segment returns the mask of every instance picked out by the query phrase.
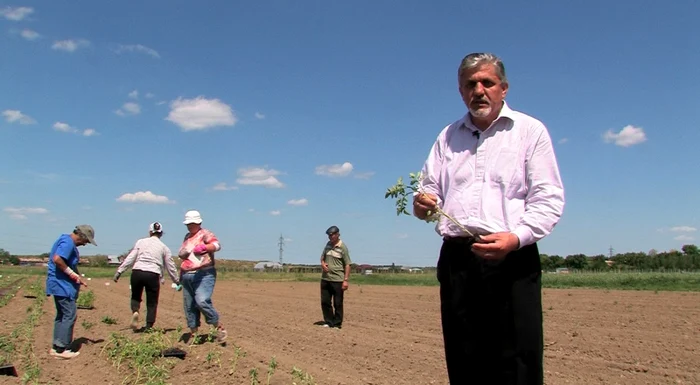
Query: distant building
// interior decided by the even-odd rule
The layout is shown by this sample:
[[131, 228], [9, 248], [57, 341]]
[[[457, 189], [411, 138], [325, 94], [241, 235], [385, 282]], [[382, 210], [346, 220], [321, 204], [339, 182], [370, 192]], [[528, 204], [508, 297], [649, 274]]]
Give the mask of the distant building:
[[109, 255], [107, 256], [108, 260], [108, 264], [114, 266], [116, 266], [121, 265], [122, 261], [117, 255]]
[[282, 270], [284, 266], [277, 262], [266, 261], [262, 261], [254, 265], [253, 269], [256, 271], [275, 270]]

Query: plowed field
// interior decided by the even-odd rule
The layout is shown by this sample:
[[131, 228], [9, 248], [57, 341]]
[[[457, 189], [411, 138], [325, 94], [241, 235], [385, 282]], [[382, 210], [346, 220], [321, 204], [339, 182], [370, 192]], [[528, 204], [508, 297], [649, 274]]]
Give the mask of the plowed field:
[[[168, 281], [163, 287], [156, 326], [164, 329], [175, 345], [188, 352], [186, 359], [161, 358], [168, 370], [166, 382], [176, 384], [251, 384], [249, 371], [257, 367], [260, 384], [266, 384], [268, 364], [273, 356], [278, 365], [270, 384], [293, 384], [291, 371], [295, 367], [313, 376], [316, 384], [447, 384], [442, 348], [437, 287], [352, 286], [346, 296], [344, 329], [325, 329], [313, 324], [321, 319], [318, 284], [293, 282], [218, 281], [213, 300], [229, 332], [226, 347], [213, 342], [194, 344], [179, 341], [178, 327], [185, 327], [181, 294], [171, 289]], [[696, 293], [562, 289], [544, 289], [545, 333], [545, 367], [547, 384], [700, 384], [700, 294]], [[80, 356], [68, 361], [58, 360], [47, 355], [51, 344], [54, 311], [52, 298], [46, 298], [42, 315], [34, 332], [33, 352], [41, 370], [38, 383], [62, 384], [121, 384], [131, 373], [126, 364], [117, 369], [103, 352], [112, 332], [122, 333], [130, 338], [141, 338], [129, 329], [129, 284], [127, 277], [116, 284], [106, 279], [93, 279], [89, 283], [96, 296], [95, 309], [79, 311], [74, 336], [80, 344]], [[1, 311], [6, 333], [22, 322], [33, 299], [23, 298], [21, 291]], [[21, 383], [19, 378], [0, 376], [0, 383]], [[237, 346], [241, 355], [232, 374], [232, 362]], [[102, 323], [105, 315], [115, 319], [117, 324]], [[21, 360], [14, 363], [22, 377]], [[83, 323], [94, 325], [86, 329]]]

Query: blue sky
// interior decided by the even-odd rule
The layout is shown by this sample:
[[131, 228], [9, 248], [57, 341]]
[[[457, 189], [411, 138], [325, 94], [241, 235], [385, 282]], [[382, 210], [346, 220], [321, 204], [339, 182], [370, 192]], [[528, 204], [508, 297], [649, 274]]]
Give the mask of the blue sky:
[[181, 220], [188, 209], [200, 209], [206, 226], [220, 237], [223, 247], [220, 257], [240, 259], [278, 259], [278, 237], [285, 236], [285, 262], [315, 263], [326, 240], [324, 230], [337, 224], [355, 262], [435, 265], [441, 241], [431, 225], [395, 213], [393, 201], [383, 199], [386, 188], [421, 167], [438, 132], [466, 112], [457, 90], [456, 69], [464, 54], [490, 50], [503, 58], [510, 82], [508, 105], [543, 120], [553, 137], [568, 200], [559, 226], [539, 245], [542, 253], [565, 255], [616, 252], [679, 249], [683, 244], [696, 242], [700, 202], [698, 163], [700, 81], [697, 70], [700, 3], [693, 1], [653, 2], [507, 2], [498, 6], [460, 1], [255, 2], [131, 1], [20, 1], [0, 3], [0, 137], [4, 159], [0, 172], [0, 247], [16, 254], [46, 253], [57, 236], [84, 222], [94, 226], [99, 247], [85, 246], [82, 254], [117, 254], [129, 249], [155, 219], [165, 224], [164, 242], [176, 251], [186, 230]]

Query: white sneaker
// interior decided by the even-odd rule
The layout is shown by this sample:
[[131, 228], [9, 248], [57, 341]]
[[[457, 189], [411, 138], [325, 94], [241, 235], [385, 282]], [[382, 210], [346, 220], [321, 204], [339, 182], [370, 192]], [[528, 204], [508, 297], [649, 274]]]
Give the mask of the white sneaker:
[[137, 312], [135, 312], [132, 314], [130, 326], [133, 330], [137, 330], [139, 325], [139, 313]]
[[225, 329], [221, 328], [217, 328], [217, 341], [221, 343], [225, 341], [227, 337], [227, 332]]
[[54, 349], [52, 348], [49, 353], [52, 356], [58, 359], [70, 359], [75, 357], [79, 355], [81, 353], [79, 352], [73, 352], [69, 350], [64, 350], [63, 352], [59, 353]]

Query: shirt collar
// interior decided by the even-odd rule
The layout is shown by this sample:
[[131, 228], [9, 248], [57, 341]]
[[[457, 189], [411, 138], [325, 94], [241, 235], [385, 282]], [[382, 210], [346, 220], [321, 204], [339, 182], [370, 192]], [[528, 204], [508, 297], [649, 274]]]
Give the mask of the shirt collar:
[[[505, 118], [515, 121], [514, 112], [510, 107], [504, 99], [503, 104], [499, 114], [489, 128], [493, 127], [494, 123], [498, 122], [501, 118]], [[480, 131], [472, 122], [470, 118], [470, 112], [468, 111], [463, 117], [459, 123], [460, 128], [464, 128], [470, 130], [471, 132]]]

